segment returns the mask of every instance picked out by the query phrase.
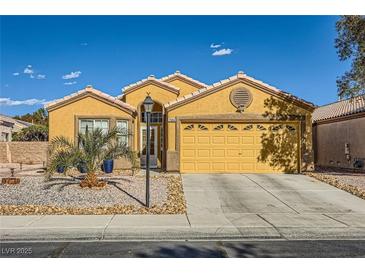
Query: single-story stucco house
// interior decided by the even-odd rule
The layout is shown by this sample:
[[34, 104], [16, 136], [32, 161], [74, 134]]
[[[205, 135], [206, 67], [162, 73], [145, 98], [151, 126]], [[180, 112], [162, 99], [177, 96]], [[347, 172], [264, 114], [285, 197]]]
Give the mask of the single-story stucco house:
[[365, 170], [365, 95], [361, 95], [353, 98], [336, 102], [319, 107], [313, 112], [313, 139], [315, 164], [319, 167], [333, 167], [351, 169]]
[[18, 120], [8, 116], [1, 114], [0, 115], [0, 141], [3, 142], [8, 142], [12, 141], [12, 137], [13, 133], [19, 132], [19, 131], [32, 125], [34, 124], [30, 123], [24, 121]]
[[49, 113], [49, 139], [62, 135], [74, 140], [78, 132], [97, 127], [107, 130], [115, 126], [128, 129], [132, 133], [126, 142], [139, 153], [141, 166], [144, 166], [146, 130], [143, 102], [148, 93], [154, 101], [151, 132], [151, 149], [152, 165], [168, 171], [178, 171], [182, 173], [238, 173], [245, 172], [254, 173], [299, 172], [313, 167], [312, 146], [312, 114], [314, 105], [240, 72], [231, 77], [209, 85], [193, 79], [178, 71], [160, 79], [152, 75], [147, 78], [123, 88], [120, 96], [114, 97], [88, 86], [84, 89], [48, 104], [46, 108]]

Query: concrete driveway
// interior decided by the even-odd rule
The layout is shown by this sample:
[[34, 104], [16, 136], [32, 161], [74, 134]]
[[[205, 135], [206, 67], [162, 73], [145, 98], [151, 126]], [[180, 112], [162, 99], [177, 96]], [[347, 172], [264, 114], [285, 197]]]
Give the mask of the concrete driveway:
[[353, 238], [357, 235], [361, 238], [365, 236], [365, 201], [355, 196], [312, 178], [304, 175], [274, 174], [183, 174], [183, 183], [187, 206], [188, 217], [192, 227], [218, 227], [222, 229], [236, 229], [243, 235], [251, 231], [271, 237], [275, 235], [288, 238], [301, 238], [301, 232], [304, 238], [329, 236], [327, 235], [347, 234]]

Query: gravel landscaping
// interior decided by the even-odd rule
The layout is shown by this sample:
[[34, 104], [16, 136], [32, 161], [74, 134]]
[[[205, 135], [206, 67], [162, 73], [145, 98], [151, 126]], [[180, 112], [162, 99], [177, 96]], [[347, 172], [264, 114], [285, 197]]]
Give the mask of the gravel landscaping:
[[162, 214], [178, 214], [185, 213], [185, 202], [180, 177], [163, 175], [159, 175], [151, 178], [150, 192], [151, 206], [150, 210], [144, 207], [145, 199], [145, 176], [120, 176], [107, 179], [108, 183], [106, 187], [98, 189], [94, 188], [80, 188], [79, 181], [68, 177], [63, 177], [53, 178], [49, 181], [45, 182], [43, 177], [33, 176], [21, 177], [21, 182], [17, 185], [12, 185], [0, 184], [0, 214], [7, 215], [48, 214]]
[[325, 182], [345, 191], [349, 192], [361, 198], [365, 199], [365, 173], [353, 172], [349, 172], [341, 170], [335, 169], [319, 169], [313, 172], [307, 172], [306, 174], [319, 180]]

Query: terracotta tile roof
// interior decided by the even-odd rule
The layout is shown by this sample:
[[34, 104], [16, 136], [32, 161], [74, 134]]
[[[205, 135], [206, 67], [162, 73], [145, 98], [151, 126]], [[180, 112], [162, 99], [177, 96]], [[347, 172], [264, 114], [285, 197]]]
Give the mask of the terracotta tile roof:
[[201, 96], [206, 93], [217, 88], [225, 85], [237, 80], [241, 79], [249, 81], [264, 87], [277, 94], [300, 102], [313, 108], [314, 108], [314, 104], [299, 98], [289, 93], [283, 91], [273, 86], [267, 84], [261, 81], [247, 75], [240, 71], [235, 75], [226, 79], [220, 81], [213, 84], [200, 89], [192, 93], [188, 94], [173, 101], [166, 103], [165, 106], [167, 108], [178, 105], [184, 101], [188, 100], [192, 100], [193, 98]]
[[173, 85], [156, 78], [154, 75], [152, 75], [148, 76], [148, 77], [137, 82], [124, 87], [123, 89], [122, 87], [122, 94], [116, 97], [119, 98], [123, 97], [124, 94], [128, 93], [133, 90], [134, 90], [139, 87], [145, 85], [149, 83], [155, 83], [155, 84], [163, 86], [168, 89], [177, 94], [180, 92], [180, 88], [176, 87]]
[[83, 89], [71, 94], [59, 99], [53, 101], [46, 104], [45, 107], [47, 109], [54, 107], [57, 105], [73, 99], [77, 97], [88, 93], [93, 94], [97, 96], [107, 100], [116, 105], [135, 113], [136, 109], [134, 107], [118, 99], [117, 98], [102, 92], [99, 90], [95, 89], [91, 86], [87, 86], [87, 87]]
[[334, 118], [346, 116], [362, 112], [365, 112], [365, 95], [362, 95], [349, 99], [336, 102], [316, 108], [313, 114], [312, 118], [314, 122], [319, 121], [326, 120]]
[[176, 71], [175, 73], [168, 75], [159, 79], [162, 81], [167, 82], [176, 78], [180, 78], [192, 83], [200, 87], [205, 87], [208, 85], [206, 84], [201, 82], [190, 77], [186, 75], [181, 73], [180, 71]]

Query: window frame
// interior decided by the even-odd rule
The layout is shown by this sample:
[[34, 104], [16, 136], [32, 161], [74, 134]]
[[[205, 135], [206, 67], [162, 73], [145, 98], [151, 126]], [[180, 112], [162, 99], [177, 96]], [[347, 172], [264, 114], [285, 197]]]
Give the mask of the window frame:
[[78, 121], [79, 121], [78, 132], [80, 133], [84, 133], [86, 132], [86, 128], [85, 127], [85, 131], [80, 130], [82, 129], [81, 125], [82, 121], [92, 121], [93, 125], [91, 130], [93, 130], [97, 128], [96, 125], [95, 127], [96, 121], [105, 122], [107, 122], [107, 128], [99, 127], [98, 128], [101, 128], [103, 130], [107, 130], [106, 133], [109, 132], [110, 128], [110, 119], [102, 118], [79, 118]]
[[119, 143], [119, 138], [123, 138], [124, 136], [125, 140], [125, 143], [128, 147], [129, 145], [129, 138], [128, 134], [129, 128], [129, 120], [125, 119], [116, 119], [115, 123], [116, 127], [118, 127], [118, 123], [122, 122], [126, 124], [126, 128], [125, 126], [126, 131], [126, 135], [122, 135], [121, 133], [118, 133], [117, 139]]

